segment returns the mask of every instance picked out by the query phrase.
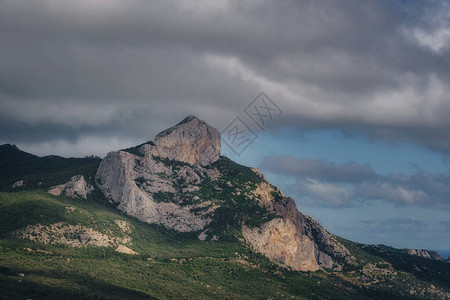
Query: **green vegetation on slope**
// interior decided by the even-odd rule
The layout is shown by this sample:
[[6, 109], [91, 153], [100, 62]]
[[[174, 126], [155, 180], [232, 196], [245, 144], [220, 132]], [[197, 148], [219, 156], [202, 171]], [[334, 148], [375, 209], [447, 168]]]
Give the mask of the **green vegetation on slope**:
[[[340, 299], [409, 298], [408, 287], [402, 280], [407, 279], [416, 285], [418, 281], [412, 276], [401, 275], [395, 282], [402, 289], [390, 288], [382, 284], [365, 285], [357, 282], [357, 273], [302, 273], [279, 267], [237, 241], [200, 241], [192, 234], [182, 234], [159, 227], [146, 224], [101, 204], [51, 196], [42, 191], [21, 191], [9, 193], [0, 193], [0, 287], [3, 299], [18, 299], [22, 298], [43, 299], [116, 299], [185, 298], [277, 298]], [[110, 235], [121, 236], [126, 235], [114, 222], [118, 220], [130, 223], [131, 232], [126, 234], [132, 238], [130, 246], [139, 255], [131, 255], [115, 252], [113, 247], [94, 247], [74, 248], [64, 245], [54, 245], [20, 239], [14, 235], [15, 231], [30, 224], [49, 224], [57, 222], [82, 225]], [[355, 245], [353, 250], [364, 251], [366, 259], [375, 262], [378, 258]], [[18, 275], [24, 273], [23, 278]]]
[[7, 145], [0, 145], [0, 191], [12, 191], [11, 186], [17, 181], [24, 180], [25, 185], [22, 189], [48, 188], [48, 187], [64, 183], [70, 180], [73, 175], [83, 175], [88, 182], [92, 183], [94, 175], [101, 161], [99, 157], [73, 158], [66, 158], [58, 156], [51, 156], [39, 157], [20, 150], [14, 146]]
[[[164, 298], [197, 298], [202, 297], [212, 298], [216, 297], [225, 298], [286, 297], [291, 295], [301, 299], [301, 295], [315, 298], [321, 298], [333, 294], [344, 299], [352, 295], [341, 287], [351, 287], [348, 283], [340, 279], [325, 277], [321, 274], [312, 274], [289, 271], [276, 266], [260, 255], [254, 253], [238, 242], [218, 241], [200, 241], [188, 234], [182, 234], [146, 224], [126, 216], [115, 210], [94, 202], [87, 203], [82, 201], [50, 196], [41, 191], [23, 191], [10, 193], [0, 193], [0, 284], [3, 298], [8, 299], [24, 298], [41, 299], [58, 299], [62, 297], [70, 299], [147, 299], [151, 297]], [[113, 248], [99, 247], [72, 248], [68, 246], [45, 244], [20, 239], [13, 235], [14, 231], [29, 224], [48, 224], [56, 222], [65, 222], [69, 224], [86, 226], [107, 234], [122, 235], [122, 231], [113, 221], [122, 220], [130, 223], [132, 230], [129, 234], [132, 239], [131, 248], [140, 254], [130, 255], [115, 252]], [[321, 283], [321, 290], [316, 290], [317, 282]], [[25, 274], [21, 281], [19, 273]], [[74, 207], [69, 212], [66, 207]]]

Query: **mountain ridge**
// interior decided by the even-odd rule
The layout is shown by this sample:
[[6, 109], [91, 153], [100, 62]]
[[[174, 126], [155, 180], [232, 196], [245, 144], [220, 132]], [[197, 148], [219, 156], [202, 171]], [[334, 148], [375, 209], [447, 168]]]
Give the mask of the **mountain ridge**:
[[13, 184], [18, 181], [25, 180], [28, 189], [42, 187], [42, 188], [65, 183], [74, 175], [83, 175], [88, 179], [93, 176], [100, 163], [101, 159], [97, 157], [72, 158], [67, 158], [56, 155], [39, 156], [20, 150], [17, 146], [9, 144], [0, 145], [0, 190], [10, 190]]
[[[280, 190], [269, 183], [259, 171], [245, 167], [247, 176], [245, 180], [238, 181], [226, 175], [234, 165], [230, 163], [226, 166], [225, 158], [220, 156], [220, 132], [195, 116], [190, 115], [174, 126], [157, 134], [153, 143], [146, 143], [137, 148], [137, 152], [117, 151], [110, 152], [102, 161], [96, 175], [96, 185], [111, 202], [118, 204], [118, 209], [145, 222], [158, 224], [182, 232], [198, 231], [201, 238], [220, 238], [216, 230], [217, 224], [227, 227], [221, 230], [226, 231], [232, 228], [238, 232], [234, 236], [241, 235], [254, 250], [283, 265], [302, 271], [315, 271], [321, 268], [340, 270], [346, 265], [351, 265], [355, 260], [346, 248], [318, 223], [299, 212], [293, 199], [282, 194]], [[209, 194], [202, 193], [206, 181], [209, 185]], [[227, 219], [238, 219], [242, 224], [236, 224]], [[236, 210], [236, 206], [242, 211], [247, 210], [245, 216]], [[195, 157], [183, 155], [186, 153], [196, 153]], [[259, 214], [256, 219], [254, 211]]]

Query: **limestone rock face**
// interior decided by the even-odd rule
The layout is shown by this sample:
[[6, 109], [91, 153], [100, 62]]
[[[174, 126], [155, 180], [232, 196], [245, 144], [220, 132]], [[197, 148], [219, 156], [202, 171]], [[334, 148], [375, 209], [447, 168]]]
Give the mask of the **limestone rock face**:
[[154, 143], [156, 147], [158, 155], [163, 158], [185, 162], [194, 165], [194, 164], [207, 165], [219, 159], [221, 146], [220, 141], [220, 134], [218, 130], [210, 126], [206, 123], [191, 115], [176, 125], [158, 134], [155, 138]]
[[312, 240], [308, 237], [301, 234], [290, 219], [276, 218], [264, 224], [261, 228], [253, 228], [243, 227], [243, 234], [246, 240], [252, 245], [254, 250], [265, 255], [275, 261], [291, 267], [296, 270], [309, 271], [315, 271], [319, 269], [319, 265], [316, 258], [315, 250], [315, 246]]
[[[174, 199], [175, 193], [186, 193], [199, 191], [202, 180], [205, 176], [211, 179], [218, 178], [217, 170], [203, 167], [217, 160], [220, 154], [220, 132], [192, 115], [176, 125], [158, 134], [154, 142], [142, 145], [137, 149], [138, 155], [124, 151], [110, 152], [101, 163], [96, 175], [96, 183], [103, 193], [111, 201], [119, 204], [118, 209], [145, 222], [157, 224], [182, 232], [187, 232], [201, 230], [211, 222], [209, 215], [215, 208], [211, 206], [203, 208], [204, 203], [198, 199]], [[197, 204], [185, 204], [185, 202], [193, 203], [198, 202]], [[179, 188], [182, 180], [183, 187]]]
[[443, 261], [443, 259], [437, 252], [429, 250], [410, 249], [408, 250], [408, 254], [425, 258], [436, 260]]
[[22, 180], [20, 180], [16, 182], [12, 185], [13, 190], [15, 188], [16, 188], [24, 186], [24, 181]]
[[152, 156], [152, 145], [145, 145], [140, 148], [144, 156], [138, 156], [124, 151], [110, 152], [100, 165], [96, 175], [96, 182], [98, 186], [110, 201], [118, 204], [118, 208], [128, 214], [148, 223], [158, 224], [182, 232], [198, 231], [204, 228], [212, 220], [207, 216], [214, 208], [207, 208], [196, 213], [192, 212], [201, 207], [202, 203], [183, 205], [183, 200], [195, 200], [193, 199], [173, 199], [178, 187], [177, 182], [181, 180], [185, 183], [185, 189], [189, 191], [196, 191], [202, 180], [198, 174], [205, 171], [200, 165], [190, 166], [179, 166], [170, 161], [157, 158]]
[[69, 182], [61, 185], [51, 187], [48, 192], [50, 195], [59, 196], [62, 192], [66, 197], [75, 198], [80, 198], [87, 199], [87, 195], [93, 191], [93, 186], [87, 183], [82, 175], [76, 175], [71, 178]]

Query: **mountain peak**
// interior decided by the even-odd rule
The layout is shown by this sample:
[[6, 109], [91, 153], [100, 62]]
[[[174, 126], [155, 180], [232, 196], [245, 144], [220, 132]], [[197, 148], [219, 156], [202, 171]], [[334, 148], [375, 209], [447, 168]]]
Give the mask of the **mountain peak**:
[[194, 120], [202, 121], [196, 117], [197, 116], [190, 114], [192, 115], [189, 115], [177, 124], [176, 126], [179, 125], [183, 125], [181, 124], [187, 123]]
[[[200, 124], [205, 124], [209, 126], [207, 123], [197, 118], [197, 117], [193, 115], [189, 115], [186, 117], [181, 121], [175, 125], [171, 127], [166, 129], [159, 133], [155, 136], [155, 140], [168, 135], [176, 129], [182, 126], [186, 127], [187, 126], [186, 124], [193, 122]], [[195, 126], [189, 126], [192, 128], [197, 127]]]
[[176, 125], [165, 130], [156, 135], [154, 143], [158, 151], [160, 157], [167, 158], [184, 162], [191, 164], [196, 164], [207, 165], [219, 159], [221, 146], [220, 141], [220, 134], [218, 130], [193, 115], [189, 115]]
[[7, 143], [8, 144], [4, 144], [0, 145], [0, 148], [5, 149], [9, 149], [20, 150], [16, 145]]
[[0, 145], [0, 156], [2, 159], [2, 161], [0, 161], [0, 165], [3, 169], [5, 163], [10, 164], [15, 161], [24, 161], [31, 158], [37, 158], [37, 156], [31, 154], [23, 151], [19, 149], [16, 145], [7, 143], [9, 144], [6, 144]]

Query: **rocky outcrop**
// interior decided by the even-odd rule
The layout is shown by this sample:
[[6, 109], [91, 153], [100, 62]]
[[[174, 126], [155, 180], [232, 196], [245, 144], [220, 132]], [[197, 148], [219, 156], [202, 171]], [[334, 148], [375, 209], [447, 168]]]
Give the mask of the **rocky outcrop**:
[[410, 249], [408, 251], [409, 256], [410, 255], [412, 255], [435, 260], [444, 261], [443, 259], [437, 252], [429, 250]]
[[157, 135], [154, 143], [148, 143], [138, 147], [137, 154], [124, 151], [118, 151], [109, 153], [100, 165], [96, 175], [96, 182], [99, 188], [110, 201], [118, 204], [118, 209], [145, 222], [157, 224], [182, 232], [187, 232], [201, 230], [212, 221], [209, 216], [214, 209], [213, 206], [204, 207], [206, 199], [198, 199], [193, 196], [189, 199], [175, 199], [174, 195], [179, 192], [188, 193], [198, 191], [203, 178], [213, 179], [218, 177], [217, 170], [211, 169], [206, 169], [202, 166], [210, 163], [218, 159], [220, 150], [220, 135], [217, 130], [193, 116], [189, 116], [177, 125]]
[[[177, 182], [182, 181], [186, 183], [196, 183], [186, 185], [185, 189], [196, 190], [201, 182], [200, 178], [197, 174], [202, 170], [202, 166], [171, 166], [169, 161], [162, 161], [154, 157], [143, 147], [144, 156], [140, 157], [124, 151], [112, 152], [103, 160], [97, 172], [96, 179], [97, 185], [111, 202], [118, 204], [118, 209], [145, 222], [161, 225], [182, 232], [187, 232], [201, 230], [212, 221], [206, 215], [211, 211], [207, 209], [197, 213], [193, 213], [201, 204], [182, 205], [172, 198], [177, 189]], [[181, 199], [185, 200], [195, 200], [193, 199]]]
[[304, 219], [305, 229], [306, 235], [310, 237], [314, 241], [317, 246], [318, 254], [318, 259], [322, 261], [321, 266], [330, 269], [332, 269], [326, 266], [332, 259], [333, 265], [333, 269], [340, 270], [344, 264], [354, 264], [356, 261], [355, 257], [353, 257], [345, 246], [340, 243], [334, 235], [330, 233], [322, 226], [316, 221], [312, 218], [306, 215], [300, 214]]
[[13, 189], [24, 186], [24, 181], [22, 180], [18, 180], [20, 181], [15, 182], [12, 186]]
[[264, 224], [261, 228], [255, 228], [243, 227], [243, 234], [245, 238], [252, 246], [255, 251], [265, 255], [276, 262], [289, 266], [296, 270], [309, 271], [315, 271], [319, 269], [319, 265], [316, 256], [315, 249], [315, 245], [311, 239], [305, 235], [300, 234], [296, 227], [291, 220], [282, 218], [276, 218]]
[[87, 183], [82, 175], [76, 175], [71, 178], [67, 183], [60, 185], [51, 187], [48, 191], [49, 194], [56, 196], [63, 194], [67, 197], [74, 198], [78, 198], [87, 199], [87, 195], [91, 193], [94, 189], [93, 186]]
[[[102, 233], [92, 228], [79, 225], [74, 225], [62, 222], [59, 222], [48, 225], [43, 225], [39, 224], [35, 225], [30, 225], [15, 232], [15, 235], [20, 238], [47, 244], [64, 245], [72, 247], [87, 247], [91, 246], [96, 247], [114, 247], [117, 252], [134, 255], [139, 254], [125, 245], [126, 244], [131, 245], [132, 238], [128, 235], [122, 236], [114, 236]], [[124, 225], [130, 225], [125, 221], [116, 220], [116, 224], [122, 229]], [[126, 233], [130, 233], [131, 229], [123, 232]]]
[[135, 255], [139, 254], [139, 253], [131, 249], [126, 246], [120, 244], [120, 246], [119, 244], [115, 250], [117, 252], [126, 254]]
[[154, 144], [156, 148], [155, 154], [162, 158], [166, 158], [183, 162], [194, 165], [196, 164], [207, 165], [219, 159], [221, 146], [220, 139], [220, 132], [194, 116], [190, 115], [178, 124], [158, 134], [155, 138]]
[[217, 130], [193, 116], [189, 116], [181, 122], [157, 135], [154, 142], [149, 142], [135, 147], [109, 153], [101, 163], [96, 175], [96, 185], [112, 203], [116, 203], [118, 209], [147, 223], [156, 224], [182, 232], [198, 231], [198, 239], [203, 240], [219, 240], [218, 227], [226, 231], [229, 226], [241, 226], [245, 240], [254, 250], [263, 254], [277, 263], [302, 271], [314, 271], [321, 268], [339, 270], [347, 263], [351, 263], [354, 259], [343, 245], [317, 222], [299, 212], [293, 199], [285, 196], [267, 181], [259, 170], [238, 165], [230, 160], [220, 156], [220, 135]]
[[17, 231], [15, 234], [21, 238], [37, 241], [46, 244], [55, 244], [66, 245], [74, 247], [84, 247], [88, 246], [107, 247], [114, 245], [119, 241], [122, 242], [121, 238], [117, 238], [109, 236], [91, 228], [79, 225], [73, 225], [61, 222], [60, 222], [49, 225], [29, 225], [25, 228]]

